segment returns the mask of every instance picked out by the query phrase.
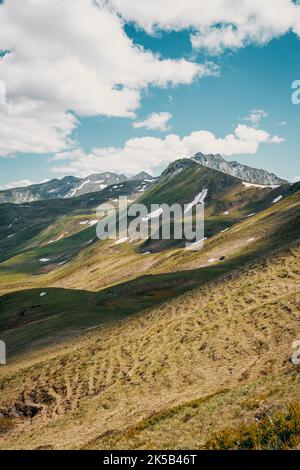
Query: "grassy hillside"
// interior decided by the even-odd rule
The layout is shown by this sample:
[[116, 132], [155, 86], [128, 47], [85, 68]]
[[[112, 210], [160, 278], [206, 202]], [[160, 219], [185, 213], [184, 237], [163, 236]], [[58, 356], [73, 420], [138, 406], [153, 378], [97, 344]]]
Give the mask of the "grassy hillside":
[[[160, 204], [165, 203], [169, 205], [176, 203], [183, 205], [189, 203], [204, 189], [209, 189], [205, 202], [205, 236], [210, 237], [240, 221], [248, 215], [259, 212], [270, 206], [279, 195], [284, 195], [289, 190], [289, 185], [275, 188], [265, 187], [245, 186], [239, 179], [218, 171], [200, 165], [188, 159], [182, 159], [170, 165], [160, 179], [159, 183], [155, 185], [141, 197], [140, 201], [150, 209], [151, 204]], [[143, 246], [144, 251], [160, 251], [164, 249], [184, 246], [185, 241], [157, 241], [149, 240]]]
[[8, 347], [8, 364], [0, 368], [0, 448], [86, 448], [90, 449], [139, 448], [296, 448], [299, 444], [299, 368], [291, 363], [291, 345], [300, 335], [299, 263], [300, 251], [300, 185], [274, 189], [246, 187], [237, 179], [200, 166], [186, 167], [180, 163], [143, 194], [136, 187], [120, 188], [149, 206], [153, 203], [189, 203], [204, 187], [209, 189], [206, 207], [206, 234], [208, 238], [201, 251], [186, 250], [178, 246], [161, 246], [145, 255], [145, 242], [123, 243], [96, 240], [95, 227], [87, 225], [94, 220], [95, 203], [110, 199], [109, 195], [98, 194], [62, 201], [29, 204], [27, 213], [10, 205], [0, 206], [5, 218], [5, 235], [12, 220], [20, 225], [20, 245], [11, 238], [2, 240], [4, 248], [0, 271], [0, 336]]
[[[233, 448], [241, 433], [252, 432], [250, 426], [260, 423], [263, 428], [266, 417], [281, 419], [281, 427], [287, 432], [292, 408], [298, 421], [297, 406], [299, 399], [299, 368], [290, 362], [292, 343], [300, 332], [299, 299], [300, 275], [299, 267], [300, 247], [298, 243], [273, 256], [204, 286], [145, 312], [89, 332], [73, 341], [23, 357], [1, 369], [1, 392], [0, 407], [3, 418], [1, 448], [8, 448], [127, 448], [198, 448], [224, 446], [224, 440]], [[299, 427], [292, 430], [290, 441], [276, 446], [295, 447], [300, 442]], [[269, 436], [277, 433], [272, 429], [268, 430]]]
[[[38, 346], [41, 341], [50, 344], [83, 331], [87, 328], [109, 322], [140, 312], [151, 306], [165, 301], [197, 286], [203, 285], [213, 279], [220, 278], [252, 261], [268, 255], [281, 249], [299, 238], [300, 214], [300, 192], [298, 191], [251, 218], [247, 217], [233, 226], [229, 231], [217, 234], [208, 240], [201, 251], [190, 251], [178, 249], [147, 255], [140, 254], [139, 244], [126, 244], [116, 245], [114, 241], [101, 242], [96, 241], [86, 247], [86, 240], [91, 237], [92, 227], [73, 236], [38, 250], [27, 252], [27, 263], [23, 255], [1, 264], [1, 269], [6, 269], [6, 274], [2, 274], [2, 292], [7, 294], [0, 298], [0, 316], [3, 315], [3, 320], [0, 324], [1, 335], [7, 342], [10, 355]], [[23, 270], [34, 267], [35, 260], [45, 254], [53, 259], [60, 253], [72, 255], [73, 244], [68, 244], [68, 240], [81, 239], [81, 245], [85, 247], [73, 261], [47, 273], [46, 266], [44, 274], [20, 278], [20, 268], [17, 276], [9, 272], [9, 268], [18, 269], [18, 258]], [[8, 264], [14, 262], [14, 268]], [[40, 297], [43, 292], [47, 294]]]
[[[208, 194], [205, 203], [205, 236], [210, 237], [221, 231], [227, 229], [252, 213], [256, 213], [272, 205], [272, 201], [281, 194], [285, 195], [290, 191], [290, 187], [268, 188], [245, 187], [238, 179], [187, 160], [193, 167], [174, 173], [170, 164], [169, 172], [161, 178], [158, 183], [152, 183], [152, 188], [144, 192], [140, 189], [142, 183], [137, 181], [127, 181], [119, 185], [114, 185], [102, 191], [71, 199], [50, 201], [41, 201], [24, 205], [0, 204], [0, 272], [4, 275], [19, 273], [40, 274], [57, 269], [63, 264], [72, 260], [89, 245], [97, 241], [95, 227], [89, 227], [95, 218], [97, 206], [109, 200], [113, 205], [120, 195], [128, 195], [131, 201], [137, 198], [138, 202], [145, 204], [150, 211], [151, 204], [174, 203], [185, 204], [190, 203], [203, 189], [208, 188]], [[149, 240], [139, 246], [139, 252], [162, 251], [166, 249], [182, 247], [185, 241], [153, 241]]]
[[[105, 202], [113, 200], [121, 196], [135, 197], [140, 194], [143, 183], [139, 181], [126, 181], [121, 184], [109, 186], [105, 189], [97, 193], [93, 193], [70, 199], [60, 199], [34, 202], [26, 204], [0, 204], [0, 261], [4, 261], [15, 255], [30, 249], [31, 247], [46, 240], [45, 231], [48, 232], [48, 241], [51, 241], [51, 236], [55, 236], [55, 231], [59, 234], [63, 233], [62, 226], [69, 225], [70, 218], [78, 222], [76, 228], [74, 223], [72, 233], [79, 231], [85, 227], [79, 225], [79, 222], [95, 217], [97, 207]], [[60, 227], [61, 231], [56, 230]]]

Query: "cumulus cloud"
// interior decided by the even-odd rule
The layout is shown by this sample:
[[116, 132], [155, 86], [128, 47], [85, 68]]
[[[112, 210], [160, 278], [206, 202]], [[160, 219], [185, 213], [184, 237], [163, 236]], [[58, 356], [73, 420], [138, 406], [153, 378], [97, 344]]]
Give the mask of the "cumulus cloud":
[[215, 0], [209, 2], [205, 0], [150, 0], [108, 0], [109, 4], [128, 21], [132, 21], [150, 33], [154, 32], [158, 29], [178, 31], [182, 29], [192, 28], [191, 40], [194, 48], [204, 49], [213, 54], [218, 54], [228, 48], [233, 49], [239, 48], [251, 43], [264, 44], [274, 38], [291, 31], [293, 31], [300, 36], [300, 6], [290, 0]]
[[[124, 21], [132, 21], [152, 34], [156, 29], [177, 31], [191, 27], [191, 40], [195, 48], [204, 48], [213, 53], [218, 53], [228, 47], [233, 48], [241, 47], [251, 42], [262, 44], [291, 30], [300, 36], [300, 6], [288, 0], [194, 0], [86, 0], [10, 0], [0, 4], [0, 37], [1, 49], [7, 53], [0, 55], [0, 76], [7, 89], [7, 103], [0, 106], [0, 156], [10, 156], [19, 152], [46, 153], [52, 152], [61, 153], [75, 146], [70, 137], [79, 124], [78, 117], [101, 115], [134, 118], [141, 101], [142, 92], [150, 85], [161, 87], [189, 84], [200, 77], [217, 74], [217, 67], [211, 63], [197, 63], [184, 59], [165, 59], [134, 44], [124, 30]], [[162, 113], [157, 113], [147, 125], [158, 125], [157, 129], [166, 130], [167, 124], [157, 124], [157, 115]], [[241, 146], [244, 141], [234, 135], [226, 137], [231, 144]], [[137, 127], [143, 123], [136, 122]]]
[[0, 107], [0, 155], [3, 157], [11, 156], [18, 152], [29, 153], [48, 153], [57, 152], [73, 144], [70, 135], [79, 123], [73, 114], [59, 110], [54, 106], [42, 101], [19, 98], [13, 101], [10, 101]]
[[1, 187], [1, 190], [3, 190], [15, 188], [30, 186], [30, 185], [34, 184], [31, 180], [27, 179], [22, 179], [20, 180], [11, 182]]
[[244, 120], [247, 121], [251, 122], [251, 124], [255, 126], [259, 124], [262, 119], [268, 117], [268, 113], [265, 111], [261, 109], [252, 109], [249, 114], [249, 116], [245, 117]]
[[142, 91], [149, 85], [163, 87], [181, 84], [191, 84], [196, 78], [216, 73], [216, 68], [210, 64], [199, 64], [183, 59], [161, 59], [158, 54], [154, 54], [134, 44], [125, 32], [123, 20], [103, 2], [91, 0], [10, 0], [0, 4], [0, 39], [1, 49], [7, 51], [0, 59], [0, 76], [7, 89], [7, 106], [1, 106], [1, 125], [6, 122], [7, 137], [3, 131], [0, 138], [0, 156], [16, 152], [33, 152], [62, 150], [68, 146], [68, 139], [77, 123], [74, 114], [78, 116], [106, 116], [133, 117], [140, 104]]
[[275, 136], [271, 136], [268, 132], [239, 124], [233, 134], [229, 134], [222, 138], [215, 136], [212, 132], [205, 130], [196, 131], [182, 138], [175, 134], [168, 134], [165, 138], [145, 137], [128, 139], [122, 148], [109, 147], [103, 148], [95, 148], [90, 154], [86, 154], [80, 149], [75, 149], [71, 152], [54, 155], [54, 161], [66, 160], [62, 164], [53, 168], [52, 172], [64, 174], [74, 174], [80, 176], [86, 176], [94, 172], [107, 171], [123, 172], [131, 175], [143, 170], [152, 171], [179, 158], [189, 157], [200, 151], [206, 154], [221, 154], [225, 156], [230, 156], [240, 154], [255, 154], [261, 144], [278, 144], [285, 139]]
[[4, 186], [2, 186], [1, 190], [6, 190], [16, 188], [21, 188], [29, 186], [36, 184], [44, 183], [48, 181], [47, 179], [37, 182], [32, 181], [28, 179], [22, 179], [20, 180], [14, 181], [9, 183]]
[[296, 176], [292, 178], [291, 181], [294, 183], [300, 182], [300, 176]]
[[133, 127], [136, 128], [144, 128], [148, 129], [153, 130], [167, 131], [169, 127], [169, 122], [172, 117], [172, 114], [168, 112], [163, 112], [155, 113], [156, 112], [149, 114], [147, 118], [143, 121], [136, 121], [133, 123]]

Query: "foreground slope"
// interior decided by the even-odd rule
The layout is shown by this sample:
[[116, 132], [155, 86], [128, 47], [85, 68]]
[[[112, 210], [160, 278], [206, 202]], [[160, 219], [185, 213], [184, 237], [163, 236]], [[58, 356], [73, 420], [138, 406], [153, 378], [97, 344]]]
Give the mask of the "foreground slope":
[[[299, 367], [291, 364], [292, 344], [300, 335], [300, 272], [299, 268], [300, 250], [299, 241], [279, 252], [199, 288], [147, 311], [94, 331], [59, 347], [39, 351], [1, 369], [0, 427], [2, 448], [201, 448], [214, 445], [211, 440], [215, 432], [238, 432], [241, 426], [249, 426], [280, 413], [283, 418], [282, 426], [288, 426], [288, 407], [299, 403]], [[285, 445], [297, 446], [300, 438], [299, 427], [292, 430], [293, 439]]]

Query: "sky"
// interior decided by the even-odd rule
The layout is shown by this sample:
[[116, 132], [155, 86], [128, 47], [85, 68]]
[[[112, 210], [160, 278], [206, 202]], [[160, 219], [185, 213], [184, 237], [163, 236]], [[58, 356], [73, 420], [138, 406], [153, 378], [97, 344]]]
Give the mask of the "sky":
[[258, 168], [263, 168], [291, 181], [300, 180], [299, 139], [300, 105], [292, 102], [292, 84], [300, 78], [300, 4], [289, 0], [215, 0], [211, 2], [195, 0], [24, 0], [0, 0], [0, 188], [4, 189], [71, 175], [83, 177], [93, 173], [111, 171], [132, 175], [144, 169], [156, 176], [170, 162], [199, 152], [220, 154], [228, 160], [234, 160]]

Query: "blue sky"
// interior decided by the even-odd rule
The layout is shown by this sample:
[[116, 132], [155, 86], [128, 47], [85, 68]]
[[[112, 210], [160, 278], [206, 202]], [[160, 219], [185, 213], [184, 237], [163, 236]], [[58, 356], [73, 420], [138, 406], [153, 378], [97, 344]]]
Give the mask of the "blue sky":
[[[190, 83], [169, 83], [159, 84], [159, 73], [153, 82], [140, 87], [140, 100], [130, 117], [108, 116], [109, 112], [75, 112], [71, 109], [66, 109], [77, 122], [67, 136], [69, 148], [55, 144], [52, 151], [51, 145], [45, 145], [45, 151], [19, 151], [0, 157], [0, 187], [25, 180], [37, 182], [70, 174], [84, 176], [95, 171], [113, 170], [132, 173], [143, 168], [142, 156], [144, 151], [151, 154], [152, 141], [145, 143], [145, 137], [153, 137], [153, 155], [159, 147], [152, 168], [149, 158], [145, 160], [145, 169], [157, 173], [168, 161], [171, 149], [165, 150], [164, 138], [168, 135], [176, 135], [180, 141], [194, 132], [208, 131], [217, 139], [223, 139], [234, 132], [239, 125], [268, 133], [269, 137], [259, 143], [255, 151], [247, 152], [248, 147], [252, 149], [252, 140], [243, 151], [224, 156], [229, 160], [236, 160], [247, 165], [266, 169], [290, 180], [300, 177], [299, 140], [300, 107], [291, 103], [292, 83], [300, 77], [300, 40], [298, 35], [291, 31], [273, 38], [266, 44], [248, 43], [239, 48], [227, 49], [218, 54], [193, 48], [191, 41], [192, 27], [174, 31], [161, 29], [153, 35], [137, 25], [126, 23], [121, 24], [128, 38], [155, 57], [157, 53], [161, 61], [170, 59], [174, 61], [182, 59], [195, 64], [206, 64], [211, 61], [218, 67], [218, 73], [192, 79]], [[133, 124], [147, 119], [151, 113], [170, 113], [170, 118], [164, 128], [153, 129], [146, 127], [135, 128]], [[218, 146], [215, 141], [210, 150], [209, 142], [203, 146], [203, 135], [199, 140], [199, 149], [190, 137], [187, 145], [174, 145], [174, 159], [179, 158], [190, 149], [213, 153]], [[131, 146], [125, 143], [137, 137], [136, 145], [141, 145], [133, 163], [127, 170], [126, 162], [131, 158]], [[249, 120], [251, 110], [260, 110], [263, 116], [256, 121]], [[14, 99], [17, 93], [14, 89], [11, 97], [8, 85], [7, 100]], [[110, 167], [110, 154], [115, 162], [115, 166]], [[10, 44], [4, 42], [0, 49], [6, 49]], [[73, 158], [73, 152], [80, 152], [80, 157]], [[224, 143], [221, 147], [227, 148]]]

